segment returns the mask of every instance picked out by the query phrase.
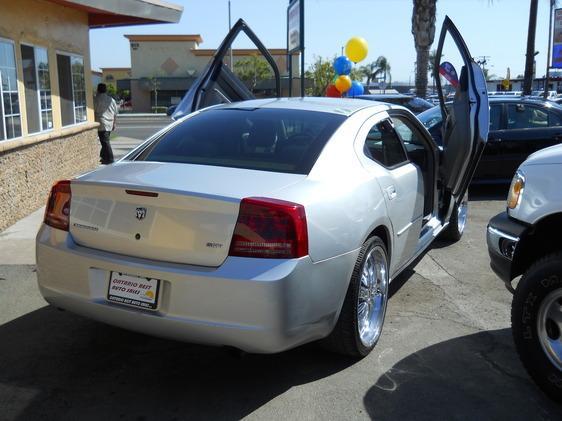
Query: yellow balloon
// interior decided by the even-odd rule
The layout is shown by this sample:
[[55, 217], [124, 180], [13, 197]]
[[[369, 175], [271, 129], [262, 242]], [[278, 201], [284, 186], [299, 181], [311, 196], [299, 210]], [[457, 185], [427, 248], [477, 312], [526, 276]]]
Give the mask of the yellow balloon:
[[364, 38], [360, 37], [353, 37], [347, 42], [345, 50], [346, 56], [353, 62], [357, 63], [365, 59], [368, 53], [368, 43]]
[[352, 82], [349, 76], [345, 75], [341, 75], [336, 79], [335, 84], [336, 89], [341, 93], [345, 93], [346, 92], [351, 88], [352, 84]]

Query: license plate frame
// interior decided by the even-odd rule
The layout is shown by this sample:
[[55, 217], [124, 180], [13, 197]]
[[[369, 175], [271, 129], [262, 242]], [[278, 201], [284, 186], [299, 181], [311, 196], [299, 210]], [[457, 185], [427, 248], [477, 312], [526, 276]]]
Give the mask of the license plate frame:
[[106, 299], [110, 302], [121, 305], [147, 310], [154, 311], [158, 309], [158, 303], [161, 280], [158, 279], [127, 274], [111, 270], [110, 274]]

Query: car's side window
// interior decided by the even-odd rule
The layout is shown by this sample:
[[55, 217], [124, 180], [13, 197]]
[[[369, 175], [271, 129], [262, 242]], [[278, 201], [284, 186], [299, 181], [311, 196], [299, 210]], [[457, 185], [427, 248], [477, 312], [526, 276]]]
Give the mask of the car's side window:
[[544, 111], [537, 107], [523, 104], [509, 104], [507, 116], [508, 120], [507, 125], [507, 129], [543, 128], [548, 127], [548, 115], [546, 111]]
[[385, 120], [372, 126], [365, 140], [364, 151], [365, 155], [370, 158], [389, 168], [399, 165], [408, 161], [404, 148], [397, 134], [389, 120]]
[[557, 114], [553, 112], [549, 112], [548, 115], [548, 126], [562, 126], [562, 119], [559, 114]]
[[406, 118], [401, 116], [393, 116], [392, 119], [396, 131], [404, 143], [407, 150], [408, 150], [408, 145], [423, 146], [423, 142], [419, 139], [419, 134], [411, 128], [411, 127], [407, 122]]
[[489, 130], [492, 131], [496, 130], [500, 130], [501, 124], [501, 117], [502, 105], [500, 104], [492, 104], [490, 107], [490, 125]]

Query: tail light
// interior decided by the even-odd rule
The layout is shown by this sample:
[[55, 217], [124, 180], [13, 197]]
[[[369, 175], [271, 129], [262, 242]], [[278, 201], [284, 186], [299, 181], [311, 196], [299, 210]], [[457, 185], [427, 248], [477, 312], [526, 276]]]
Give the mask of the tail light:
[[44, 219], [44, 223], [52, 227], [66, 231], [69, 231], [69, 223], [71, 200], [71, 195], [70, 180], [62, 180], [54, 184], [52, 188], [47, 202]]
[[229, 252], [230, 256], [266, 258], [298, 258], [308, 254], [308, 239], [306, 217], [303, 205], [274, 199], [262, 198], [246, 198], [241, 201], [239, 214]]

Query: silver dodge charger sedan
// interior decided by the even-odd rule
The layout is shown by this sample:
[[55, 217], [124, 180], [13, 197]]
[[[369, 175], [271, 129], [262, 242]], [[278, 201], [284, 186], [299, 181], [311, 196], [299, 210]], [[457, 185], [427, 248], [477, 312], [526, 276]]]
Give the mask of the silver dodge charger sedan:
[[[452, 22], [446, 17], [441, 34], [436, 63], [443, 54], [446, 38], [457, 51], [459, 76], [448, 62], [447, 88], [456, 90], [453, 107], [444, 108], [442, 81], [437, 77], [444, 124], [444, 149], [440, 150], [414, 115], [403, 107], [354, 99], [303, 98], [251, 100], [251, 93], [223, 63], [223, 57], [237, 34], [243, 30], [256, 43], [272, 66], [276, 63], [243, 21], [238, 22], [176, 110], [176, 121], [146, 141], [119, 162], [53, 185], [37, 240], [38, 283], [41, 293], [51, 305], [117, 326], [154, 335], [198, 343], [232, 346], [249, 352], [274, 353], [320, 339], [332, 350], [359, 357], [369, 354], [382, 332], [390, 282], [418, 257], [440, 233], [456, 241], [462, 235], [467, 217], [466, 191], [488, 135], [488, 108], [485, 79]], [[278, 93], [280, 74], [274, 66]]]

